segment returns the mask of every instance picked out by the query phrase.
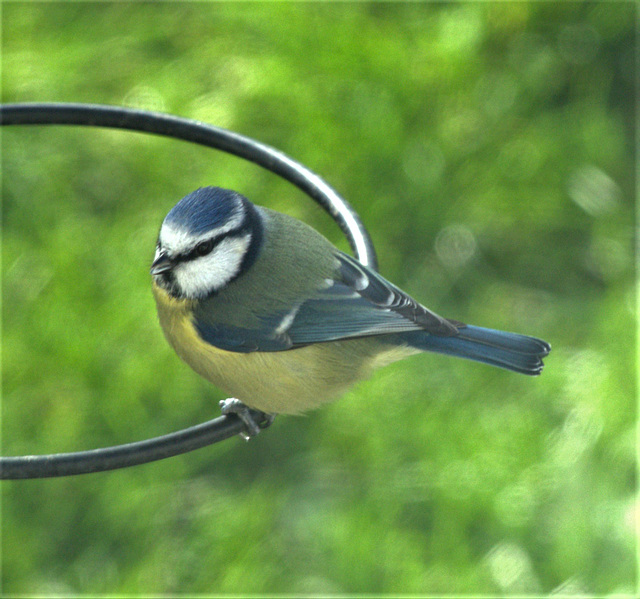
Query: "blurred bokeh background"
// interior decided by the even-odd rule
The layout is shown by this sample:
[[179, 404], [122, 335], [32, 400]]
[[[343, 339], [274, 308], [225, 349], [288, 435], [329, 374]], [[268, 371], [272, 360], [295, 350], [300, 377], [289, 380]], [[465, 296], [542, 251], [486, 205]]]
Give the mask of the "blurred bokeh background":
[[[249, 443], [234, 439], [184, 456], [123, 471], [56, 480], [5, 482], [2, 486], [2, 580], [4, 594], [193, 593], [634, 594], [636, 589], [635, 402], [636, 381], [634, 259], [635, 4], [630, 2], [303, 3], [34, 3], [2, 3], [2, 100], [91, 102], [132, 106], [168, 112], [226, 127], [277, 147], [319, 173], [354, 205], [375, 238], [382, 273], [443, 316], [543, 337], [554, 346], [543, 375], [534, 379], [443, 356], [420, 355], [381, 371], [339, 401], [305, 417], [279, 417], [271, 429]], [[120, 131], [67, 127], [5, 127], [2, 132], [2, 222], [3, 339], [2, 454], [7, 455], [73, 451], [143, 439], [216, 417], [222, 394], [192, 373], [167, 347], [156, 321], [148, 270], [160, 221], [178, 199], [201, 185], [235, 188], [256, 202], [302, 218], [348, 249], [332, 221], [301, 192], [266, 171], [230, 156], [179, 141]]]

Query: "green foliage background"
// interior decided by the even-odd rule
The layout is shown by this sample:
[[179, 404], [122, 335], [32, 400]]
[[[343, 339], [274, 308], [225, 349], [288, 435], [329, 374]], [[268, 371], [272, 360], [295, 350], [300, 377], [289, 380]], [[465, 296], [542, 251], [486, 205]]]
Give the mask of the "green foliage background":
[[[357, 208], [376, 241], [382, 273], [445, 317], [542, 336], [554, 345], [542, 377], [533, 379], [442, 356], [420, 355], [381, 371], [334, 404], [305, 417], [280, 417], [269, 431], [247, 444], [237, 439], [187, 455], [123, 471], [56, 480], [5, 482], [2, 486], [2, 579], [4, 594], [152, 593], [431, 594], [633, 594], [636, 582], [635, 408], [634, 173], [636, 10], [634, 2], [286, 3], [2, 2], [2, 101], [68, 101], [128, 105], [164, 111], [230, 128], [279, 148], [318, 172]], [[3, 368], [2, 435], [4, 455], [73, 451], [151, 437], [215, 417], [222, 394], [192, 373], [170, 350], [157, 325], [147, 274], [159, 223], [176, 200], [201, 185], [233, 187], [257, 202], [305, 219], [347, 249], [331, 220], [294, 187], [251, 164], [194, 145], [132, 133], [71, 127], [10, 127], [2, 130]]]

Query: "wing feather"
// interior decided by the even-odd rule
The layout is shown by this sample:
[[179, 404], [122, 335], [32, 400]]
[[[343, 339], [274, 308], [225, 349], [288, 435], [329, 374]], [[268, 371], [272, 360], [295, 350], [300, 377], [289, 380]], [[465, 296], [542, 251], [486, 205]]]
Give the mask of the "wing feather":
[[336, 270], [332, 279], [324, 280], [313, 295], [282, 311], [259, 316], [260, 328], [241, 328], [212, 322], [209, 314], [195, 312], [195, 325], [202, 339], [221, 349], [239, 352], [266, 351], [282, 351], [315, 343], [417, 330], [422, 330], [438, 336], [449, 336], [458, 334], [457, 323], [445, 319], [427, 309], [381, 276], [349, 256], [336, 250]]

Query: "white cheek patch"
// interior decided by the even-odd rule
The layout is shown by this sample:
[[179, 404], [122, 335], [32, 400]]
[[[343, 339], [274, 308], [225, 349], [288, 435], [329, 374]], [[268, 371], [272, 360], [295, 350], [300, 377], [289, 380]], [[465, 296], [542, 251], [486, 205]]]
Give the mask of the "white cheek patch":
[[228, 237], [219, 242], [212, 252], [206, 255], [177, 265], [174, 270], [174, 276], [179, 287], [186, 297], [196, 299], [204, 297], [215, 291], [219, 290], [240, 273], [240, 268], [244, 257], [250, 245], [251, 235], [247, 234], [239, 237]]

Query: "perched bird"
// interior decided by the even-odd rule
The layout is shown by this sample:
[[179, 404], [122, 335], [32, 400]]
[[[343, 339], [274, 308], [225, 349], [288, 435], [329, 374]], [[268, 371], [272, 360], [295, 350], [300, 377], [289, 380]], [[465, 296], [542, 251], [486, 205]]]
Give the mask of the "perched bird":
[[239, 193], [214, 186], [199, 189], [180, 200], [165, 217], [160, 230], [151, 272], [159, 320], [168, 341], [183, 360], [206, 379], [250, 408], [273, 414], [296, 414], [312, 409], [339, 396], [358, 380], [369, 376], [374, 369], [419, 352], [430, 351], [470, 359], [530, 375], [540, 374], [550, 345], [533, 337], [472, 326], [437, 316], [377, 273], [335, 247], [314, 229], [292, 217], [253, 204]]

